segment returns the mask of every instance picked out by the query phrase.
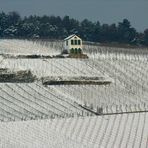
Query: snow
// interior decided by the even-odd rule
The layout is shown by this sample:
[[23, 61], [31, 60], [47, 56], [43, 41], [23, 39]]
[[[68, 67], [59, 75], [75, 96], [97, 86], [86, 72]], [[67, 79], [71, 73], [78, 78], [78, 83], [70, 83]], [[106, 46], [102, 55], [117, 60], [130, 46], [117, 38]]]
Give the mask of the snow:
[[61, 119], [47, 120], [38, 120], [34, 121], [18, 122], [0, 123], [0, 131], [1, 147], [26, 147], [30, 148], [34, 147], [38, 148], [43, 147], [66, 148], [72, 147], [73, 148], [77, 147], [82, 148], [84, 147], [93, 148], [103, 147], [107, 148], [114, 147], [122, 148], [123, 147], [131, 148], [132, 146], [135, 148], [146, 148], [148, 133], [147, 134], [148, 128], [148, 113], [138, 113], [134, 114], [132, 113], [130, 114], [125, 114], [106, 116], [78, 118]]
[[2, 63], [1, 62], [0, 67], [5, 68], [23, 70], [28, 70], [28, 69], [32, 71], [34, 75], [36, 75], [39, 79], [40, 77], [53, 76], [86, 76], [86, 75], [90, 77], [95, 76], [103, 77], [107, 77], [107, 75], [100, 73], [100, 71], [95, 69], [95, 67], [93, 70], [93, 65], [87, 65], [90, 63], [86, 63], [86, 60], [67, 59], [51, 59], [47, 60], [43, 59], [4, 59]]
[[21, 120], [25, 119], [27, 120], [33, 118], [33, 119], [44, 118], [49, 118], [53, 115], [59, 115], [83, 113], [83, 109], [76, 104], [75, 102], [80, 102], [75, 99], [65, 95], [55, 90], [45, 88], [44, 86], [36, 83], [25, 84], [21, 83], [20, 84], [14, 83], [0, 83], [0, 109], [1, 111], [0, 118], [2, 121]]
[[68, 40], [77, 35], [73, 34], [71, 35], [64, 39], [64, 40]]
[[11, 40], [5, 39], [1, 39], [0, 42], [0, 54], [4, 54], [17, 55], [55, 55], [60, 53], [61, 52], [54, 48], [55, 44], [54, 47], [51, 42], [51, 45], [46, 46], [45, 44], [40, 44], [39, 42], [35, 41], [24, 40], [10, 39]]
[[[138, 53], [134, 54], [126, 55], [126, 60], [124, 59], [125, 55], [124, 52], [116, 54], [114, 53], [103, 53], [104, 59], [97, 53], [100, 57], [91, 58], [87, 59], [67, 59], [69, 58], [61, 59], [12, 59], [0, 57], [1, 61], [0, 68], [8, 68], [14, 70], [30, 70], [39, 79], [43, 77], [52, 77], [56, 78], [61, 77], [65, 78], [72, 77], [102, 77], [106, 79], [110, 79], [112, 80], [110, 85], [103, 86], [93, 85], [81, 85], [69, 86], [65, 85], [57, 86], [52, 86], [48, 87], [49, 91], [54, 90], [59, 93], [65, 98], [70, 98], [75, 101], [88, 104], [88, 106], [93, 105], [95, 112], [97, 106], [103, 108], [103, 113], [111, 113], [133, 111], [141, 111], [148, 110], [148, 78], [147, 74], [148, 68], [146, 57], [147, 59], [147, 54], [142, 54], [144, 55]], [[142, 53], [147, 52], [142, 49], [141, 48]], [[111, 56], [117, 56], [117, 59], [115, 59]], [[105, 50], [110, 50], [103, 47], [101, 47]], [[94, 51], [92, 54], [96, 52]]]
[[[57, 78], [62, 77], [65, 79], [78, 77], [98, 77], [109, 78], [113, 80], [111, 84], [102, 86], [96, 85], [75, 85], [43, 86], [40, 80], [33, 83], [0, 83], [0, 121], [7, 121], [5, 122], [0, 122], [0, 147], [7, 148], [16, 148], [21, 147], [34, 148], [46, 147], [61, 148], [99, 148], [121, 148], [123, 147], [146, 148], [148, 144], [148, 88], [148, 63], [148, 51], [145, 49], [127, 49], [110, 47], [92, 46], [84, 45], [84, 51], [88, 54], [89, 58], [87, 59], [36, 59], [6, 58], [4, 54], [17, 55], [31, 55], [35, 54], [42, 55], [53, 55], [58, 54], [63, 50], [62, 42], [52, 42], [20, 40], [0, 40], [0, 68], [7, 68], [11, 70], [30, 70], [39, 79], [43, 77], [50, 77]], [[85, 106], [90, 109], [93, 106], [92, 110], [96, 112], [98, 107], [103, 109], [103, 114], [109, 114], [111, 115], [94, 116], [90, 116], [87, 111], [80, 107], [79, 105]]]

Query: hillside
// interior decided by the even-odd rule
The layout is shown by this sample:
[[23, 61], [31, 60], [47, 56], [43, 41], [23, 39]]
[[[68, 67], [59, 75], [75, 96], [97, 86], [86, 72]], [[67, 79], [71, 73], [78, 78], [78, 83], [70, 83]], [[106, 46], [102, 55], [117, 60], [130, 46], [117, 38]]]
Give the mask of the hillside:
[[[144, 111], [148, 109], [148, 101], [147, 97], [148, 83], [147, 75], [148, 67], [147, 65], [148, 51], [147, 49], [130, 49], [107, 47], [96, 46], [90, 45], [85, 45], [84, 48], [85, 54], [86, 52], [90, 59], [68, 59], [70, 58], [58, 59], [59, 58], [54, 59], [26, 58], [12, 57], [18, 55], [25, 55], [26, 53], [31, 55], [37, 51], [38, 55], [49, 55], [58, 54], [62, 51], [63, 47], [61, 42], [37, 42], [18, 40], [2, 40], [0, 47], [5, 50], [1, 50], [1, 68], [6, 68], [14, 70], [30, 70], [32, 74], [36, 76], [38, 80], [35, 84], [25, 84], [26, 93], [28, 93], [27, 85], [30, 85], [35, 91], [36, 89], [35, 85], [41, 85], [42, 78], [51, 76], [56, 79], [60, 76], [64, 78], [69, 77], [103, 77], [107, 80], [111, 80], [111, 84], [102, 86], [96, 85], [69, 85], [71, 86], [63, 85], [55, 85], [44, 88], [42, 85], [41, 88], [48, 89], [48, 91], [55, 90], [55, 95], [60, 96], [61, 94], [67, 97], [69, 102], [69, 97], [76, 101], [81, 102], [80, 104], [88, 108], [92, 108], [93, 106], [93, 111], [97, 112], [97, 108], [103, 108], [103, 114], [114, 113], [131, 112]], [[7, 91], [7, 85], [11, 87], [11, 84], [3, 84], [6, 88], [4, 87]], [[34, 91], [30, 91], [30, 95], [34, 95]], [[17, 92], [18, 87], [17, 86], [15, 92]], [[17, 83], [12, 85], [18, 85]]]
[[148, 127], [148, 113], [138, 113], [134, 114], [127, 114], [115, 115], [99, 117], [95, 116], [82, 118], [83, 117], [75, 118], [62, 119], [48, 120], [42, 120], [32, 121], [20, 122], [0, 123], [0, 135], [1, 141], [0, 145], [3, 147], [12, 148], [21, 147], [38, 148], [42, 147], [45, 148], [49, 147], [56, 148], [96, 148], [100, 147], [107, 148], [122, 148], [124, 147], [129, 148], [133, 147], [134, 148], [146, 148], [148, 144], [148, 133], [147, 135]]
[[[84, 45], [84, 52], [88, 55], [89, 59], [61, 58], [52, 58], [56, 55], [61, 53], [63, 49], [63, 45], [61, 41], [54, 42], [44, 41], [12, 40], [0, 40], [0, 74], [7, 74], [6, 71], [8, 69], [10, 73], [21, 71], [30, 71], [30, 75], [34, 77], [34, 82], [21, 82], [10, 82], [0, 81], [0, 135], [2, 139], [1, 145], [5, 147], [37, 147], [36, 142], [38, 143], [38, 148], [45, 143], [45, 147], [49, 147], [49, 145], [55, 148], [66, 147], [79, 147], [98, 148], [98, 145], [106, 148], [113, 147], [137, 147], [146, 148], [148, 141], [147, 127], [148, 118], [147, 114], [148, 110], [148, 63], [148, 49], [142, 48], [143, 49], [108, 47], [97, 45]], [[96, 83], [91, 84], [81, 83], [72, 83], [72, 81], [91, 81], [97, 80], [106, 81], [110, 80], [110, 83], [100, 85]], [[45, 86], [44, 80], [59, 82], [56, 85], [48, 83]], [[60, 83], [62, 80], [68, 81], [68, 84]], [[17, 133], [21, 130], [21, 134]], [[29, 56], [36, 55], [28, 58]], [[43, 55], [48, 57], [43, 57]]]

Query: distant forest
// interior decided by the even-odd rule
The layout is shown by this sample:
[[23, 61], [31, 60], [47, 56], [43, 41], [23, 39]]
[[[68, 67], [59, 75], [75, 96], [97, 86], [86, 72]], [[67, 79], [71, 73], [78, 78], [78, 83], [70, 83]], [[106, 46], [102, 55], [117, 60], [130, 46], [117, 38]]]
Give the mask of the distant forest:
[[123, 43], [135, 45], [143, 45], [148, 46], [148, 28], [147, 30], [146, 28], [144, 32], [137, 32], [135, 28], [132, 27], [130, 21], [127, 19], [123, 19], [123, 21], [116, 24], [115, 23], [110, 25], [108, 24], [102, 24], [98, 21], [94, 22], [87, 20], [89, 19], [84, 19], [83, 21], [79, 21], [68, 16], [63, 17], [57, 16], [34, 16], [22, 17], [16, 12], [10, 12], [8, 13], [0, 12], [0, 38], [29, 38], [54, 39], [62, 39], [66, 37], [71, 34], [76, 34], [80, 36], [83, 40], [88, 41], [104, 43]]

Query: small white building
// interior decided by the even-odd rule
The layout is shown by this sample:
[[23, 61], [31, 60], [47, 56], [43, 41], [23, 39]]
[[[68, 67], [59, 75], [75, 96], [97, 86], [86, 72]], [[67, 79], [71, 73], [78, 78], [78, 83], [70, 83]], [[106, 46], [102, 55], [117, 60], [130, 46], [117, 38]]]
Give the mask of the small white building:
[[70, 53], [82, 53], [82, 45], [83, 47], [82, 43], [82, 39], [76, 35], [74, 34], [72, 35], [71, 35], [68, 37], [64, 39], [64, 46], [66, 50]]

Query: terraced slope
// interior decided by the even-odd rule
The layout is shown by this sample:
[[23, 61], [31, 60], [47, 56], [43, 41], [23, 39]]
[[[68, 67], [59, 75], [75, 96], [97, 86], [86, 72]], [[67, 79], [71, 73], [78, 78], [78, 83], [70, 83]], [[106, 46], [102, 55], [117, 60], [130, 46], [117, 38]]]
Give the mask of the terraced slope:
[[140, 59], [134, 59], [134, 57], [136, 56], [129, 56], [133, 59], [108, 59], [109, 58], [103, 59], [94, 59], [92, 58], [83, 60], [79, 59], [52, 59], [48, 60], [40, 59], [6, 59], [2, 60], [1, 65], [2, 68], [19, 69], [27, 70], [30, 69], [34, 75], [35, 75], [39, 78], [49, 76], [89, 76], [93, 77], [97, 76], [104, 77], [107, 79], [111, 79], [112, 83], [109, 85], [100, 86], [96, 85], [72, 85], [48, 86], [50, 92], [52, 88], [57, 92], [65, 96], [69, 96], [65, 98], [73, 98], [73, 100], [83, 102], [89, 109], [92, 105], [95, 111], [99, 108], [103, 108], [103, 113], [112, 113], [131, 112], [144, 111], [148, 110], [148, 78], [147, 74], [148, 68], [147, 61]]
[[3, 121], [8, 121], [25, 120], [36, 119], [49, 118], [56, 115], [57, 116], [70, 114], [73, 115], [84, 112], [87, 112], [77, 104], [81, 102], [79, 102], [75, 100], [71, 97], [60, 93], [60, 92], [53, 89], [48, 89], [44, 87], [44, 86], [37, 83], [28, 83], [24, 84], [10, 83], [0, 83], [0, 120]]
[[138, 113], [134, 114], [133, 113], [129, 114], [125, 114], [97, 117], [98, 116], [81, 118], [57, 119], [53, 120], [29, 121], [23, 122], [18, 122], [0, 123], [0, 131], [1, 147], [7, 148], [12, 147], [33, 147], [38, 148], [43, 147], [66, 148], [72, 147], [73, 148], [79, 147], [80, 148], [110, 148], [124, 148], [122, 147], [131, 148], [147, 148], [148, 144], [148, 113]]
[[[66, 102], [67, 101], [72, 100], [96, 112], [98, 108], [102, 108], [104, 114], [128, 112], [148, 111], [148, 74], [147, 76], [148, 68], [147, 60], [148, 58], [148, 51], [145, 49], [137, 50], [139, 49], [121, 49], [105, 47], [95, 46], [84, 46], [88, 55], [89, 55], [89, 59], [25, 59], [5, 58], [0, 55], [0, 68], [8, 68], [12, 70], [29, 70], [40, 79], [41, 77], [52, 76], [89, 76], [93, 77], [98, 76], [112, 79], [112, 84], [104, 86], [92, 85], [69, 85], [51, 86], [47, 87], [41, 86], [41, 83], [36, 82], [35, 84], [31, 84], [32, 89], [27, 88], [29, 84], [1, 84], [1, 98], [8, 99], [13, 97], [15, 99], [23, 99], [23, 94], [25, 94], [25, 100], [37, 100], [36, 104], [40, 104], [40, 97], [44, 102], [41, 106], [46, 106], [37, 113], [31, 113], [31, 117], [34, 116], [47, 116], [48, 104], [45, 103], [47, 98], [43, 97], [45, 92], [42, 93], [42, 89], [45, 89], [49, 92], [48, 96], [50, 99], [50, 93], [56, 95], [55, 100], [64, 98]], [[20, 50], [20, 54], [24, 54], [24, 52], [28, 52], [29, 49], [31, 54], [37, 50], [39, 50], [41, 55], [43, 52], [48, 53], [48, 46], [55, 50], [55, 46], [59, 52], [59, 48], [62, 48], [61, 43], [57, 42], [57, 44], [49, 42], [47, 45], [43, 44], [38, 45], [38, 43], [29, 41], [17, 40], [3, 40], [1, 42], [0, 49], [3, 54], [8, 53], [14, 55]], [[59, 109], [59, 106], [55, 104], [50, 104], [51, 110], [48, 115], [50, 115], [52, 112], [57, 113], [51, 109], [55, 108]], [[37, 89], [35, 85], [40, 85], [41, 89], [34, 90], [33, 89]], [[14, 91], [8, 87], [9, 86], [14, 89]], [[65, 113], [71, 113], [70, 110]], [[60, 110], [62, 114], [63, 114], [63, 110]], [[47, 48], [44, 50], [45, 46]], [[16, 93], [18, 93], [22, 94], [20, 95]]]
[[41, 55], [39, 54], [43, 55], [47, 55], [51, 54], [49, 55], [57, 54], [56, 49], [53, 47], [48, 47], [42, 44], [42, 45], [37, 42], [33, 41], [25, 40], [9, 39], [2, 39], [4, 40], [0, 40], [0, 54], [4, 54], [17, 55]]
[[[89, 59], [25, 59], [5, 58], [0, 55], [0, 68], [8, 68], [11, 70], [30, 70], [39, 79], [34, 83], [0, 83], [0, 121], [18, 121], [16, 122], [0, 122], [0, 147], [7, 148], [25, 147], [34, 148], [46, 147], [61, 148], [123, 148], [147, 148], [148, 144], [148, 74], [147, 76], [148, 68], [148, 51], [144, 49], [139, 50], [135, 49], [122, 49], [92, 46], [84, 46], [89, 57]], [[52, 53], [59, 53], [62, 48], [61, 43], [50, 43], [46, 45], [39, 44], [35, 42], [19, 40], [4, 40], [0, 42], [0, 54], [10, 54], [14, 55], [19, 54], [39, 54], [48, 55]], [[90, 85], [77, 85], [43, 86], [40, 78], [47, 76], [89, 76], [93, 77], [98, 76], [112, 79], [113, 80], [111, 84], [106, 86]], [[105, 115], [95, 116], [95, 114], [98, 110], [102, 110]], [[32, 120], [30, 121], [23, 122], [24, 120]]]
[[[120, 59], [116, 60], [110, 59], [88, 59], [90, 60], [85, 60], [85, 64], [89, 67], [91, 67], [92, 73], [93, 75], [93, 71], [98, 71], [102, 75], [106, 75], [110, 77], [113, 81], [110, 85], [101, 86], [95, 85], [77, 85], [65, 86], [67, 85], [59, 86], [48, 86], [59, 90], [65, 94], [71, 95], [72, 96], [86, 103], [87, 106], [94, 106], [95, 110], [97, 106], [103, 108], [105, 114], [106, 113], [112, 113], [142, 111], [148, 110], [148, 74], [147, 76], [148, 69], [148, 65], [146, 60], [142, 60], [138, 59], [136, 60], [128, 59], [130, 60]], [[82, 69], [81, 74], [85, 74], [87, 71], [83, 71]]]
[[100, 71], [95, 69], [90, 63], [88, 66], [87, 62], [92, 62], [88, 60], [66, 59], [48, 59], [50, 60], [44, 59], [4, 59], [1, 64], [0, 66], [3, 68], [18, 69], [26, 70], [30, 69], [33, 73], [35, 76], [36, 74], [38, 78], [48, 76], [86, 76], [106, 76], [107, 78], [107, 75], [100, 73]]

